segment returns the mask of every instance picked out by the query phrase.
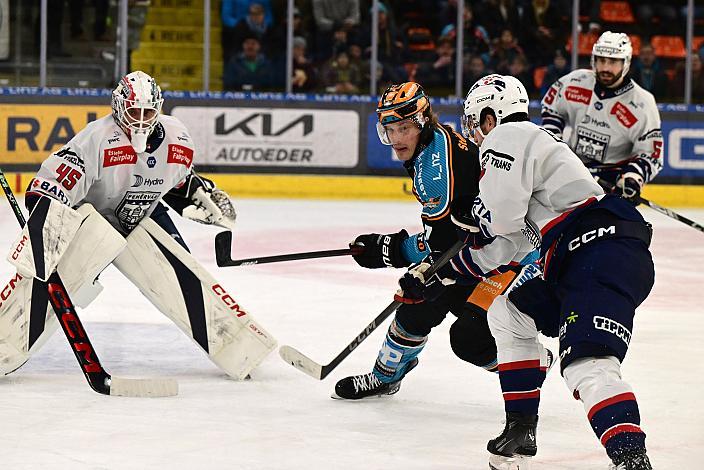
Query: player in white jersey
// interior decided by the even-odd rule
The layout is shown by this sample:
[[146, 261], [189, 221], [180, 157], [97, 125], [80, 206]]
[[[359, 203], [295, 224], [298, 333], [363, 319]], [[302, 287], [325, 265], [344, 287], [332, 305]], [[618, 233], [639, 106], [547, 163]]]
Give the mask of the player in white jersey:
[[633, 50], [627, 34], [607, 31], [603, 33], [593, 47], [591, 60], [592, 70], [580, 69], [563, 76], [552, 85], [542, 100], [542, 125], [560, 138], [567, 127], [572, 131], [565, 137], [568, 144], [595, 176], [615, 187], [614, 191], [631, 200], [635, 199], [640, 193], [642, 186], [652, 180], [663, 167], [661, 121], [655, 100], [652, 94], [635, 83], [628, 74]]
[[629, 385], [621, 379], [620, 365], [628, 350], [636, 307], [647, 297], [654, 282], [654, 268], [648, 248], [651, 236], [650, 227], [631, 203], [616, 195], [605, 194], [570, 148], [548, 131], [528, 121], [528, 96], [521, 82], [511, 76], [489, 75], [473, 85], [465, 100], [463, 131], [479, 145], [482, 176], [473, 209], [474, 223], [483, 241], [464, 248], [437, 277], [441, 279], [461, 275], [481, 278], [516, 255], [508, 243], [496, 243], [518, 231], [540, 246], [545, 278], [529, 280], [509, 294], [497, 297], [488, 310], [489, 326], [497, 345], [500, 379], [506, 414], [506, 425], [501, 435], [489, 442], [490, 468], [497, 470], [523, 469], [537, 452], [536, 437], [540, 391], [545, 375], [541, 362], [545, 349], [538, 340], [538, 332], [560, 339], [561, 372], [573, 396], [583, 402], [591, 425], [613, 463], [612, 470], [650, 470], [636, 399]]
[[208, 354], [209, 358], [231, 376], [243, 379], [275, 345], [274, 341], [200, 265], [191, 255], [162, 203], [162, 199], [185, 218], [230, 229], [234, 227], [235, 211], [227, 195], [208, 180], [195, 174], [193, 167], [196, 151], [188, 131], [178, 119], [160, 113], [163, 101], [160, 89], [153, 78], [139, 70], [123, 77], [112, 94], [112, 113], [89, 124], [60, 149], [47, 158], [28, 187], [25, 201], [31, 215], [8, 259], [19, 271], [3, 291], [0, 307], [0, 373], [8, 373], [20, 366], [46, 341], [57, 325], [47, 301], [47, 278], [57, 270], [75, 304], [81, 307], [88, 305], [102, 289], [96, 278], [107, 265], [113, 264], [163, 313], [172, 320]]
[[[192, 169], [195, 150], [192, 139], [184, 125], [175, 117], [160, 114], [162, 103], [161, 91], [153, 79], [139, 70], [124, 77], [113, 93], [112, 100], [113, 113], [90, 123], [63, 147], [46, 159], [27, 189], [26, 203], [30, 211], [39, 196], [48, 196], [70, 206], [89, 203], [118, 231], [126, 235], [144, 218], [157, 210], [156, 220], [171, 234], [181, 240], [159, 201], [163, 198], [177, 211], [186, 217], [208, 223], [217, 223], [231, 229], [236, 214], [230, 201], [222, 191], [216, 190], [212, 182], [194, 173]], [[192, 201], [200, 187], [204, 191], [198, 195], [204, 202]], [[196, 209], [207, 203], [211, 213]], [[211, 197], [202, 198], [203, 192]]]

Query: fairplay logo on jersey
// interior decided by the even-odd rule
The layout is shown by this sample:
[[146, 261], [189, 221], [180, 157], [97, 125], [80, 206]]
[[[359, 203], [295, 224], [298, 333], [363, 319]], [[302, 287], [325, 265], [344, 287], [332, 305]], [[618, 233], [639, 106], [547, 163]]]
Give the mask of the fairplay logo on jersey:
[[626, 106], [619, 102], [617, 102], [612, 108], [610, 112], [611, 115], [615, 115], [618, 121], [627, 128], [631, 128], [637, 121], [636, 117]]
[[185, 165], [186, 167], [190, 167], [192, 163], [193, 159], [193, 150], [187, 147], [182, 146], [177, 144], [168, 144], [168, 152], [167, 163], [172, 163]]
[[588, 89], [574, 86], [568, 86], [565, 91], [565, 98], [569, 101], [571, 101], [585, 104], [589, 104], [592, 95], [592, 91]]
[[135, 149], [131, 146], [126, 146], [104, 149], [104, 156], [103, 167], [108, 167], [126, 164], [136, 164], [137, 160], [137, 155], [134, 150]]

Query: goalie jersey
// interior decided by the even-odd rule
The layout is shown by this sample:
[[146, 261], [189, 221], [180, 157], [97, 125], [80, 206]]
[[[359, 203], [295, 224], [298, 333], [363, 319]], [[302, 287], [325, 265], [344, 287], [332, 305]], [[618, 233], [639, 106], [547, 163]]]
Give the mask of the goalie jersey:
[[628, 170], [637, 172], [646, 183], [653, 179], [662, 168], [662, 149], [663, 143], [660, 118], [654, 96], [627, 77], [620, 88], [610, 89], [600, 86], [593, 71], [580, 68], [557, 80], [549, 89], [542, 101], [542, 126], [561, 138], [566, 126], [572, 129], [566, 141], [592, 173], [614, 183], [616, 174], [628, 166]]
[[148, 140], [145, 152], [137, 154], [128, 137], [115, 122], [111, 114], [89, 124], [63, 147], [49, 156], [43, 163], [27, 189], [27, 197], [45, 195], [72, 207], [88, 202], [115, 228], [125, 234], [129, 233], [141, 220], [150, 215], [161, 197], [184, 180], [193, 166], [194, 144], [184, 125], [174, 117], [162, 115]]

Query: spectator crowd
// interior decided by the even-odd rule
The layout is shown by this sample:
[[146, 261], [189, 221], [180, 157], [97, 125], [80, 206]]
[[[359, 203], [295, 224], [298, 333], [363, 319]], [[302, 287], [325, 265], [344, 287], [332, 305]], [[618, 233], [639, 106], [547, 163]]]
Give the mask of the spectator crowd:
[[[570, 71], [572, 0], [465, 0], [463, 12], [462, 70], [464, 91], [479, 77], [492, 72], [517, 76], [533, 98], [539, 98], [554, 80]], [[372, 25], [371, 0], [296, 0], [293, 18], [293, 91], [303, 93], [320, 92], [350, 94], [369, 94]], [[448, 95], [454, 92], [457, 63], [457, 0], [383, 0], [379, 3], [377, 83], [380, 90], [389, 84], [410, 80], [418, 81], [434, 95]], [[222, 0], [221, 17], [222, 21], [223, 81], [226, 90], [281, 90], [285, 86], [287, 13], [285, 0]], [[637, 37], [631, 76], [659, 100], [682, 100], [684, 85], [684, 58], [659, 57], [649, 39], [656, 34], [684, 35], [687, 0], [671, 0], [666, 3], [645, 1], [609, 2], [628, 5], [633, 15], [632, 21], [610, 23], [599, 0], [581, 0], [579, 13], [581, 35], [596, 35], [605, 30], [622, 31]], [[693, 60], [693, 97], [695, 101], [704, 101], [704, 73], [702, 69], [704, 41]], [[695, 28], [704, 28], [704, 7], [695, 10]], [[580, 49], [580, 67], [589, 67], [589, 55]]]

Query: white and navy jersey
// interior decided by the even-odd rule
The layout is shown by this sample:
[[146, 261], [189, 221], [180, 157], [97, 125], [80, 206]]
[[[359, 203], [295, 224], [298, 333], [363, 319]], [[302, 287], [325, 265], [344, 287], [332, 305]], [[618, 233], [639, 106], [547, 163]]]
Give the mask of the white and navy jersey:
[[137, 154], [128, 137], [115, 122], [113, 116], [109, 115], [89, 124], [65, 145], [46, 159], [28, 188], [27, 195], [43, 195], [51, 197], [73, 207], [88, 202], [119, 231], [127, 234], [144, 218], [150, 215], [160, 198], [184, 179], [191, 169], [195, 151], [193, 142], [184, 125], [174, 117], [161, 115], [158, 123], [149, 138], [145, 152]]
[[486, 277], [493, 274], [496, 269], [519, 257], [519, 251], [527, 240], [536, 248], [542, 248], [543, 256], [548, 246], [559, 234], [564, 227], [561, 223], [567, 220], [570, 214], [595, 202], [603, 197], [604, 192], [578, 158], [567, 145], [548, 131], [528, 121], [500, 124], [488, 134], [480, 148], [480, 162], [482, 170], [482, 177], [479, 183], [479, 194], [475, 201], [473, 213], [485, 235], [496, 238], [490, 243], [479, 249], [466, 249], [451, 261], [453, 266], [458, 272], [479, 277]]
[[566, 141], [569, 146], [592, 172], [598, 175], [624, 171], [634, 171], [641, 175], [645, 183], [653, 179], [662, 168], [662, 148], [663, 144], [660, 118], [654, 96], [627, 77], [621, 88], [609, 89], [600, 86], [592, 70], [580, 69], [569, 73], [558, 80], [552, 85], [542, 100], [542, 125], [559, 137], [563, 137], [563, 132], [568, 126], [571, 131]]

